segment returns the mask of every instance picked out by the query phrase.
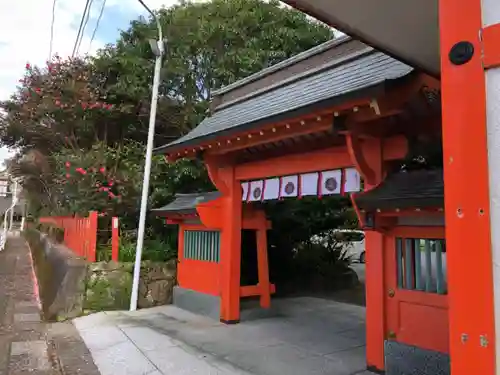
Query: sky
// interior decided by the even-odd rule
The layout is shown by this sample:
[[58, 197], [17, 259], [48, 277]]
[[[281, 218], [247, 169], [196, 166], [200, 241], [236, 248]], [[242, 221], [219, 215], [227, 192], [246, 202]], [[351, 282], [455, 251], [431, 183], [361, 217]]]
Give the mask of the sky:
[[[28, 62], [33, 65], [43, 65], [49, 56], [53, 0], [18, 0], [12, 1], [0, 0], [0, 100], [5, 100], [15, 91], [17, 83], [24, 73], [25, 66]], [[93, 53], [107, 43], [115, 42], [119, 35], [119, 31], [127, 28], [130, 21], [142, 15], [147, 17], [147, 13], [137, 0], [93, 0], [90, 16], [81, 45], [80, 54]], [[53, 44], [52, 51], [62, 57], [71, 55], [86, 2], [85, 0], [56, 0]], [[159, 9], [162, 5], [170, 6], [178, 0], [143, 0], [152, 9]], [[90, 45], [90, 40], [95, 28], [103, 1], [105, 1], [104, 11], [93, 41]], [[13, 152], [0, 147], [0, 164]]]

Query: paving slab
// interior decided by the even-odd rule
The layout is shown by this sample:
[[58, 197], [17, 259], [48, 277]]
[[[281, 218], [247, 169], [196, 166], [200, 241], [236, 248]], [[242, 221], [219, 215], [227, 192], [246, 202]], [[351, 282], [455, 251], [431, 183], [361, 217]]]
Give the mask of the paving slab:
[[100, 327], [88, 328], [79, 332], [81, 336], [87, 345], [94, 350], [99, 350], [108, 348], [113, 345], [129, 341], [127, 337], [122, 330], [117, 327], [113, 326], [98, 326]]
[[7, 241], [5, 249], [0, 252], [0, 299], [1, 303], [0, 308], [0, 374], [17, 375], [28, 373], [38, 375], [57, 374], [57, 371], [53, 368], [45, 336], [45, 326], [41, 319], [40, 304], [38, 300], [33, 267], [29, 248], [23, 239], [10, 237]]
[[14, 322], [17, 323], [37, 323], [41, 322], [41, 319], [39, 311], [38, 313], [15, 313], [14, 316]]
[[92, 347], [90, 346], [93, 358], [102, 375], [110, 374], [131, 375], [144, 375], [157, 369], [152, 362], [147, 359], [130, 340], [125, 342], [121, 342], [102, 350], [92, 350]]
[[[365, 355], [364, 308], [318, 298], [301, 297], [273, 301], [273, 313], [235, 325], [227, 326], [211, 319], [193, 314], [171, 306], [158, 307], [131, 312], [100, 313], [74, 320], [74, 324], [87, 344], [102, 375], [112, 375], [119, 373], [135, 375], [149, 370], [153, 374], [214, 374], [227, 375], [231, 374], [288, 375], [344, 375], [363, 374], [366, 368]], [[99, 341], [88, 332], [109, 332], [108, 346]], [[132, 358], [136, 358], [134, 368], [128, 366]], [[128, 341], [121, 341], [118, 329]]]
[[51, 330], [52, 327], [61, 327], [60, 323], [50, 324], [42, 320], [41, 306], [38, 296], [38, 292], [30, 249], [22, 237], [9, 237], [5, 249], [0, 252], [0, 375], [67, 375], [100, 375], [80, 336], [72, 324], [68, 324], [73, 330], [72, 335], [66, 335], [72, 330]]
[[48, 357], [48, 348], [45, 340], [37, 340], [35, 341], [12, 342], [11, 345], [10, 362], [11, 371], [48, 371], [53, 369]]

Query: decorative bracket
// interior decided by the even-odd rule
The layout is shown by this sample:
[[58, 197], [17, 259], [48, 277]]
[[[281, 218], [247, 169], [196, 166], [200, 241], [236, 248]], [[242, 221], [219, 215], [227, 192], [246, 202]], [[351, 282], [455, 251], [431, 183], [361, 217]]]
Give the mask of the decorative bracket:
[[[377, 181], [378, 178], [375, 170], [370, 164], [365, 156], [363, 148], [363, 144], [360, 139], [358, 134], [351, 132], [346, 132], [346, 140], [348, 152], [350, 157], [353, 164], [359, 172], [367, 184], [371, 185], [375, 185], [380, 181]], [[377, 162], [377, 160], [370, 160], [373, 162]], [[378, 155], [378, 158], [381, 159], [381, 155]], [[378, 143], [378, 140], [373, 140]], [[376, 159], [377, 156], [373, 155]]]
[[219, 157], [211, 156], [206, 155], [204, 160], [207, 170], [209, 177], [214, 185], [218, 191], [220, 191], [223, 196], [230, 196], [230, 191], [228, 183], [224, 178], [223, 168], [222, 166], [222, 162]]

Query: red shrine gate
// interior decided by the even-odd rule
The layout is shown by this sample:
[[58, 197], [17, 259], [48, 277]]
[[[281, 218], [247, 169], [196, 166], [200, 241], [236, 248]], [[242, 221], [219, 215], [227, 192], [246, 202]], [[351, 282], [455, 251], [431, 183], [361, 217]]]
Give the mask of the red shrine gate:
[[[196, 298], [196, 305], [207, 304], [204, 312], [227, 323], [238, 323], [240, 316], [240, 297], [259, 294], [262, 307], [268, 307], [274, 287], [269, 283], [266, 230], [270, 225], [256, 202], [269, 199], [296, 199], [306, 195], [350, 194], [362, 226], [366, 230], [367, 368], [397, 374], [391, 369], [402, 365], [397, 353], [405, 352], [408, 365], [438, 369], [432, 374], [449, 374], [446, 254], [444, 231], [442, 169], [401, 172], [400, 166], [404, 160], [440, 141], [440, 117], [439, 82], [355, 40], [341, 38], [322, 45], [216, 92], [212, 114], [189, 134], [171, 144], [158, 148], [170, 161], [184, 157], [203, 158], [217, 192], [179, 196], [173, 203], [154, 211], [168, 219], [168, 224], [179, 224], [179, 282], [177, 302], [186, 308]], [[245, 229], [257, 229], [259, 282], [247, 288], [240, 286], [241, 232]], [[356, 193], [361, 187], [360, 176], [364, 184], [364, 192]]]

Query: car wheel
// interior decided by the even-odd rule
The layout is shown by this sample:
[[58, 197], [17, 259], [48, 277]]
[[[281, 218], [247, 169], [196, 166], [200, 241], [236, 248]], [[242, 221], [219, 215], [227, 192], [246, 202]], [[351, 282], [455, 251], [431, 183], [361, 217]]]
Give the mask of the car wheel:
[[365, 263], [365, 251], [364, 251], [360, 254], [359, 258], [359, 262], [361, 263]]

